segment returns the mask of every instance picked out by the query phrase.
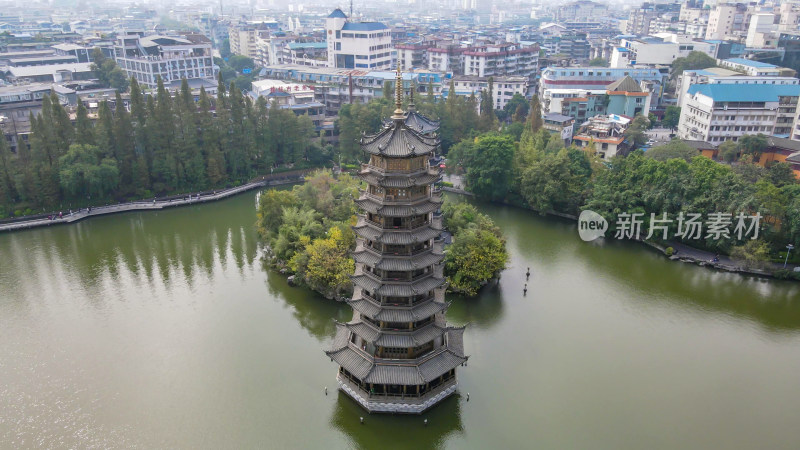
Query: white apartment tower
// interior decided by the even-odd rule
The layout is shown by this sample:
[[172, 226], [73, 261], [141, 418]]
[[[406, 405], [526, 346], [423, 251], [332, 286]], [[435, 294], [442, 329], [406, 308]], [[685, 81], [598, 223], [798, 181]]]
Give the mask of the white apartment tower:
[[384, 70], [390, 69], [392, 65], [393, 49], [390, 29], [381, 22], [350, 22], [345, 14], [338, 7], [326, 18], [326, 36], [328, 47], [328, 67], [341, 68]]
[[733, 4], [720, 4], [709, 14], [709, 19], [705, 39], [722, 40], [733, 31], [735, 18], [737, 11], [737, 6]]

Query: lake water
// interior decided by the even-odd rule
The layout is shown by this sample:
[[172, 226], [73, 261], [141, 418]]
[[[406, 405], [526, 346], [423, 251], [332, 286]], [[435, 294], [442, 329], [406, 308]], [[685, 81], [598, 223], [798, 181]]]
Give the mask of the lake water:
[[[255, 192], [217, 203], [169, 210], [95, 218], [75, 225], [0, 234], [0, 447], [273, 448], [533, 448], [556, 449], [797, 448], [800, 437], [800, 283], [765, 281], [673, 262], [640, 245], [608, 241], [588, 244], [579, 240], [574, 223], [544, 218], [520, 209], [480, 204], [505, 232], [512, 260], [500, 280], [472, 299], [454, 298], [447, 319], [454, 324], [470, 323], [464, 337], [470, 363], [459, 371], [460, 393], [421, 416], [368, 415], [334, 388], [337, 367], [323, 353], [334, 333], [333, 319], [345, 321], [352, 315], [349, 307], [287, 285], [285, 277], [265, 269], [255, 228]], [[526, 297], [522, 291], [527, 267], [532, 268]]]

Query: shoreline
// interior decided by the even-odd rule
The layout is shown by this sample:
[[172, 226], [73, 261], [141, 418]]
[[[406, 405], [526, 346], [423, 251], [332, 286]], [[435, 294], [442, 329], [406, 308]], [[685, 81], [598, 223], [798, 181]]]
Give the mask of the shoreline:
[[[798, 281], [790, 277], [785, 279], [777, 278], [774, 272], [781, 269], [775, 267], [773, 262], [766, 262], [774, 267], [773, 271], [745, 268], [737, 265], [726, 254], [724, 261], [716, 262], [711, 261], [715, 254], [704, 250], [695, 248], [683, 243], [668, 243], [667, 246], [678, 247], [682, 249], [689, 249], [694, 255], [684, 253], [679, 256], [675, 254], [671, 256], [666, 256], [666, 247], [655, 242], [639, 239], [628, 241], [640, 243], [653, 250], [657, 251], [669, 260], [684, 263], [692, 263], [698, 266], [725, 272], [736, 273], [742, 275], [753, 276], [783, 281]], [[544, 211], [544, 215], [568, 220], [572, 222], [577, 222], [579, 216], [555, 211]], [[498, 203], [504, 205], [542, 214], [540, 211], [524, 206], [506, 202], [487, 202], [492, 203]], [[464, 195], [475, 198], [473, 194], [458, 188], [442, 189], [452, 193]], [[786, 270], [792, 270], [796, 265], [787, 265]]]
[[52, 219], [44, 218], [27, 219], [13, 221], [0, 224], [0, 233], [5, 233], [43, 227], [73, 224], [94, 217], [137, 211], [149, 211], [212, 202], [228, 198], [258, 188], [291, 184], [303, 181], [305, 173], [309, 170], [305, 170], [300, 173], [294, 173], [282, 176], [278, 175], [263, 176], [260, 180], [230, 188], [203, 193], [190, 193], [172, 196], [168, 199], [148, 201], [136, 201], [119, 204], [85, 208], [59, 218]]

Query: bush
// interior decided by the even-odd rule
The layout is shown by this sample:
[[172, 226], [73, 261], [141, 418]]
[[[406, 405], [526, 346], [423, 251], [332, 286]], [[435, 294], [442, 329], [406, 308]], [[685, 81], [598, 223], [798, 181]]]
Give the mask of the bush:
[[800, 280], [800, 272], [795, 272], [791, 269], [779, 269], [772, 274], [776, 279], [785, 280]]
[[773, 275], [776, 279], [780, 279], [784, 280], [790, 278], [792, 274], [791, 270], [787, 269], [779, 269], [773, 273]]
[[665, 252], [666, 256], [670, 257], [674, 254], [674, 250], [673, 247], [667, 247], [665, 250]]
[[447, 187], [451, 188], [455, 186], [454, 185], [452, 182], [442, 182], [439, 184], [443, 187]]

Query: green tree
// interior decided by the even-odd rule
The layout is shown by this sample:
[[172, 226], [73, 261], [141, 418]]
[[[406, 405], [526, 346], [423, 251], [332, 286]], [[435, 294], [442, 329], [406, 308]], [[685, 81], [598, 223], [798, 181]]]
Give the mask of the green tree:
[[541, 104], [539, 100], [538, 95], [534, 94], [531, 99], [529, 112], [528, 119], [528, 128], [532, 134], [538, 132], [542, 128], [543, 124], [542, 112], [541, 108]]
[[634, 148], [640, 147], [646, 143], [647, 139], [645, 132], [650, 126], [650, 120], [641, 114], [636, 116], [624, 132], [624, 136], [633, 143]]
[[699, 155], [698, 151], [684, 142], [678, 139], [675, 139], [665, 144], [649, 149], [645, 154], [645, 156], [656, 160], [663, 161], [670, 159], [677, 158], [686, 160], [688, 162], [694, 157]]
[[471, 296], [476, 295], [479, 289], [491, 279], [496, 277], [505, 266], [509, 258], [505, 246], [505, 241], [490, 231], [474, 226], [463, 230], [456, 235], [445, 257], [445, 273], [449, 282], [450, 289]]
[[729, 139], [719, 145], [718, 150], [718, 154], [721, 159], [726, 162], [730, 163], [736, 160], [739, 154], [739, 150], [737, 144]]
[[790, 165], [784, 162], [773, 162], [767, 166], [767, 178], [771, 183], [780, 188], [789, 185], [797, 184], [797, 178]]
[[75, 143], [82, 144], [94, 145], [95, 141], [92, 123], [88, 116], [88, 112], [83, 103], [79, 101], [76, 112], [75, 133]]
[[290, 268], [301, 275], [306, 283], [313, 289], [321, 293], [328, 298], [335, 298], [352, 291], [352, 284], [350, 277], [355, 269], [355, 263], [349, 253], [351, 249], [350, 243], [355, 241], [352, 231], [347, 227], [344, 232], [341, 227], [331, 227], [328, 232], [328, 237], [324, 239], [316, 239], [306, 246], [303, 252], [297, 252], [290, 262]]
[[745, 269], [763, 269], [768, 266], [769, 250], [767, 242], [760, 240], [749, 240], [744, 244], [733, 248], [731, 252], [731, 257], [742, 265]]
[[515, 93], [512, 97], [506, 104], [503, 109], [504, 117], [511, 117], [513, 121], [518, 122], [524, 121], [530, 108], [527, 100], [521, 94]]
[[662, 121], [662, 126], [667, 128], [674, 129], [678, 127], [681, 112], [681, 108], [677, 106], [667, 106], [665, 112], [664, 117]]
[[96, 75], [100, 84], [105, 87], [111, 87], [121, 92], [125, 92], [128, 89], [129, 83], [127, 76], [123, 70], [119, 68], [114, 60], [105, 56], [99, 47], [95, 47], [91, 54], [92, 61], [91, 69]]
[[112, 157], [103, 157], [102, 151], [95, 146], [78, 144], [72, 144], [65, 155], [60, 158], [60, 174], [61, 186], [71, 197], [76, 198], [87, 196], [92, 196], [96, 198], [104, 198], [108, 195], [117, 187], [119, 179], [119, 173], [116, 162]]
[[466, 181], [471, 191], [480, 197], [492, 200], [502, 200], [508, 195], [514, 155], [514, 144], [510, 137], [490, 134], [479, 138], [474, 146], [470, 150], [469, 154], [465, 156]]
[[604, 58], [600, 57], [596, 57], [588, 61], [588, 66], [593, 67], [607, 67], [609, 66], [609, 62]]
[[744, 155], [752, 155], [756, 158], [758, 158], [767, 146], [767, 140], [765, 135], [760, 133], [757, 135], [743, 135], [737, 142], [739, 151]]
[[672, 63], [671, 68], [672, 76], [675, 77], [681, 74], [686, 70], [698, 70], [712, 67], [716, 67], [716, 60], [710, 56], [703, 52], [697, 51], [692, 51], [685, 57], [676, 58]]

